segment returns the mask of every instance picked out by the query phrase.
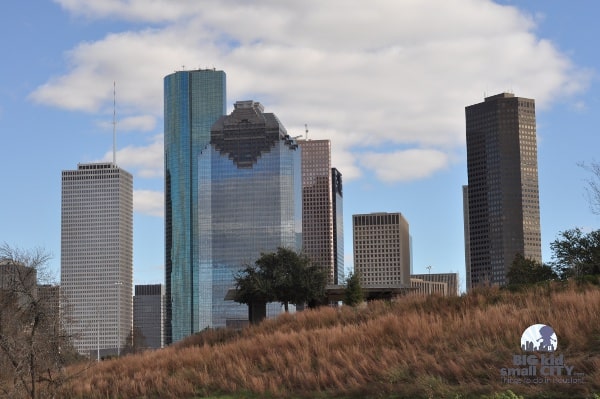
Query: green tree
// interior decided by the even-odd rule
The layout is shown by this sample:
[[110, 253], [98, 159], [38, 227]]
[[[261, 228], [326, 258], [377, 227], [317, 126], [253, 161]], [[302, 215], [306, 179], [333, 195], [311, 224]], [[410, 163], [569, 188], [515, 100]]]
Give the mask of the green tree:
[[346, 287], [344, 293], [344, 304], [351, 306], [356, 306], [363, 302], [364, 298], [364, 294], [360, 282], [359, 275], [356, 273], [352, 273], [346, 280]]
[[272, 279], [267, 277], [267, 273], [265, 269], [261, 268], [258, 264], [248, 265], [234, 276], [236, 287], [235, 301], [239, 303], [250, 304], [254, 302], [262, 302], [266, 303], [274, 301], [276, 299], [271, 288], [272, 283]]
[[313, 304], [321, 301], [325, 295], [326, 273], [322, 268], [312, 265], [310, 261], [306, 255], [297, 253], [290, 249], [280, 247], [274, 253], [262, 253], [253, 266], [249, 265], [233, 277], [236, 283], [236, 291], [235, 301], [249, 305], [255, 302], [270, 302], [277, 301], [283, 304], [287, 313], [290, 304]]
[[507, 274], [509, 286], [518, 286], [535, 284], [541, 282], [554, 280], [558, 277], [552, 268], [553, 267], [538, 262], [532, 259], [525, 258], [522, 254], [518, 253], [515, 257]]
[[596, 275], [600, 274], [600, 230], [592, 231], [588, 233], [584, 233], [580, 228], [574, 228], [560, 233], [558, 238], [550, 244], [553, 254], [553, 264], [554, 268], [561, 278], [564, 279], [571, 277], [581, 278], [590, 275]]

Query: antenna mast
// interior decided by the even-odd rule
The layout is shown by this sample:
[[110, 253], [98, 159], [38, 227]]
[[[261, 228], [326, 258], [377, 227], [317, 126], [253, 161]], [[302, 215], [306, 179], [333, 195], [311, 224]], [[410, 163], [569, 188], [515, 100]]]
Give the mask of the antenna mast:
[[308, 131], [307, 124], [305, 124], [305, 138], [308, 142]]
[[113, 163], [116, 167], [116, 83], [117, 82], [113, 81], [113, 122], [112, 120], [113, 128]]

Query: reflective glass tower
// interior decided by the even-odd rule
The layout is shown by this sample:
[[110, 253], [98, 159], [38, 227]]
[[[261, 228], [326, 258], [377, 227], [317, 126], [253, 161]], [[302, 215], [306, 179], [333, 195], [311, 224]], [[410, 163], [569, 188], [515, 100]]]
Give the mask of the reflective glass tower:
[[[198, 323], [196, 328], [235, 326], [246, 323], [248, 319], [248, 306], [224, 300], [228, 290], [235, 287], [233, 276], [246, 265], [253, 263], [264, 252], [274, 252], [280, 246], [300, 251], [302, 222], [301, 198], [300, 149], [274, 114], [264, 113], [261, 104], [251, 101], [236, 102], [233, 113], [219, 119], [212, 128], [210, 145], [206, 145], [201, 151], [198, 164], [199, 190], [198, 206], [199, 218], [199, 293], [197, 311]], [[267, 310], [268, 316], [280, 311], [280, 304], [270, 304]]]
[[218, 119], [226, 113], [226, 77], [223, 71], [209, 70], [178, 71], [164, 78], [164, 139], [165, 161], [165, 281], [166, 311], [165, 342], [170, 343], [198, 331], [199, 322], [198, 317], [199, 283], [198, 279], [199, 261], [198, 245], [201, 239], [198, 229], [198, 158], [201, 152], [210, 143], [210, 128]]
[[482, 285], [502, 285], [506, 283], [506, 274], [517, 253], [541, 263], [541, 246], [536, 133], [535, 104], [533, 99], [516, 97], [509, 92], [487, 97], [484, 102], [466, 107], [466, 127], [468, 187], [463, 193], [467, 197], [464, 202], [468, 208], [465, 212], [466, 226], [469, 241], [465, 248], [469, 251], [467, 259], [467, 288]]

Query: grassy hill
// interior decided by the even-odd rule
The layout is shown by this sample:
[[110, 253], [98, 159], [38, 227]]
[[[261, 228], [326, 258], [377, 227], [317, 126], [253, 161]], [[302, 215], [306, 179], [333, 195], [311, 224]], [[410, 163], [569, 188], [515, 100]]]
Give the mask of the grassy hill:
[[[346, 307], [311, 310], [291, 315], [287, 314], [241, 331], [222, 330], [206, 331], [165, 349], [94, 364], [82, 364], [68, 371], [79, 375], [64, 386], [58, 397], [85, 398], [196, 398], [207, 397], [230, 398], [335, 398], [459, 398], [482, 397], [496, 398], [537, 397], [544, 398], [593, 397], [600, 392], [600, 290], [596, 287], [585, 287], [554, 285], [516, 293], [497, 289], [482, 290], [455, 298], [427, 297], [406, 297], [390, 302], [373, 302], [360, 309]], [[564, 364], [571, 368], [576, 377], [570, 380], [553, 376], [537, 381], [517, 384], [502, 381], [501, 369], [527, 367], [513, 365], [513, 356], [522, 354], [520, 347], [521, 334], [528, 326], [539, 323], [553, 326], [558, 338], [558, 349], [554, 356], [563, 355]]]

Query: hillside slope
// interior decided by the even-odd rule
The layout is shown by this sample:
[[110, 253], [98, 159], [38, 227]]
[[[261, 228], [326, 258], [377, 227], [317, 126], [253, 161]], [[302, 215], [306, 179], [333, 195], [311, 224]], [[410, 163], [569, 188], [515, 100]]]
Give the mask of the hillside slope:
[[[527, 397], [591, 397], [600, 391], [600, 291], [597, 287], [554, 286], [541, 287], [518, 293], [489, 289], [454, 298], [428, 297], [405, 297], [392, 302], [374, 302], [363, 308], [323, 308], [280, 317], [241, 331], [218, 330], [204, 332], [168, 348], [90, 365], [79, 365], [78, 377], [62, 387], [59, 397], [86, 398], [194, 398], [224, 395], [235, 397], [323, 397], [458, 398], [509, 395], [508, 390]], [[520, 350], [521, 333], [532, 324], [545, 324], [553, 327], [557, 335], [558, 346], [552, 366], [545, 369], [544, 373], [562, 374], [540, 378], [544, 362], [549, 364], [551, 357], [534, 354], [537, 365], [518, 366], [522, 358], [514, 355], [529, 354]], [[503, 369], [518, 368], [520, 373], [536, 372], [536, 376], [512, 376], [510, 380], [501, 375]], [[572, 379], [563, 378], [568, 369]]]

